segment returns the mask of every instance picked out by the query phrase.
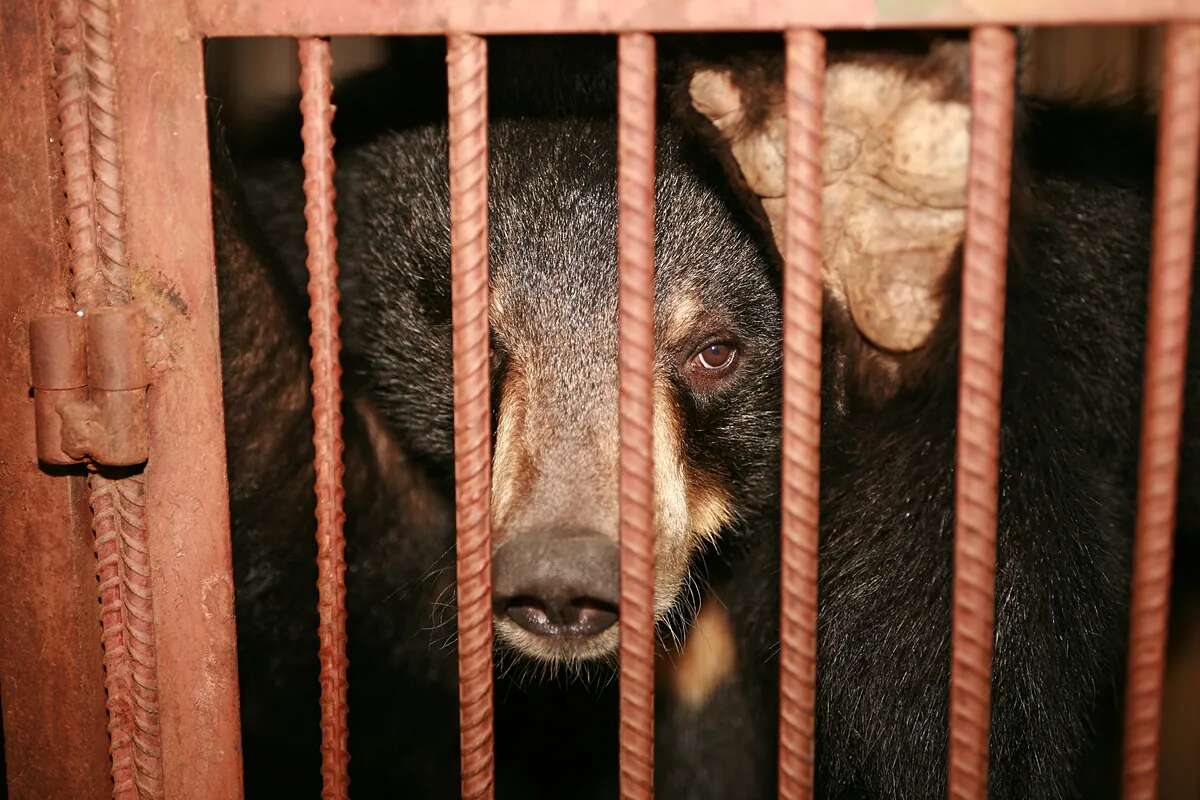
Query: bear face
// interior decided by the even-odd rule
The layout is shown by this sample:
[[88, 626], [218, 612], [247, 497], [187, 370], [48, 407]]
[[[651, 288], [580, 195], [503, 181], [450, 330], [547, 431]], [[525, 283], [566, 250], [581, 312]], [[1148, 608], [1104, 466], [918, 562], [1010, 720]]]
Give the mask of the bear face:
[[[492, 516], [497, 562], [497, 633], [512, 647], [535, 658], [576, 660], [614, 654], [619, 622], [588, 635], [577, 632], [593, 616], [616, 605], [617, 463], [616, 134], [612, 120], [572, 121], [549, 128], [542, 123], [499, 118], [490, 126], [490, 260], [495, 418]], [[760, 243], [720, 193], [721, 176], [700, 152], [688, 152], [675, 125], [660, 126], [657, 182], [655, 416], [656, 613], [666, 618], [684, 589], [693, 556], [734, 520], [759, 516], [769, 507], [777, 474], [779, 311], [776, 275]], [[423, 456], [447, 464], [452, 454], [448, 205], [445, 128], [438, 126], [388, 135], [346, 156], [340, 164], [347, 342], [370, 369], [362, 378], [381, 417]], [[548, 619], [571, 610], [547, 609], [537, 593], [574, 592], [595, 605], [569, 622]], [[569, 562], [583, 559], [591, 552], [586, 576]], [[537, 562], [556, 557], [564, 563], [549, 569]]]

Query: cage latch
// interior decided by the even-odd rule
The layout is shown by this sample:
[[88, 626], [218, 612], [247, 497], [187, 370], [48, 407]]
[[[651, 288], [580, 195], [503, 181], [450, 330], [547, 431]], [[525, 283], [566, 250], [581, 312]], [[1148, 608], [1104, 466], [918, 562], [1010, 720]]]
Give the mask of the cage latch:
[[104, 466], [133, 466], [148, 459], [147, 391], [149, 380], [144, 358], [143, 317], [135, 307], [103, 307], [85, 312], [44, 315], [30, 322], [30, 350], [36, 424], [37, 454], [42, 463], [64, 465], [87, 461]]

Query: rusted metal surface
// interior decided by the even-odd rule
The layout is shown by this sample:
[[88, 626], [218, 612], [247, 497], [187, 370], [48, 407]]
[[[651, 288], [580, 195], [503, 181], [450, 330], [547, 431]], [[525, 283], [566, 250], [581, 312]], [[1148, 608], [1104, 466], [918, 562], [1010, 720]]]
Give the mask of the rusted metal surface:
[[141, 313], [127, 306], [98, 309], [86, 315], [88, 334], [87, 364], [89, 387], [106, 391], [124, 391], [142, 388], [148, 385], [149, 379], [145, 361], [143, 342], [144, 332]]
[[148, 457], [148, 432], [146, 414], [147, 386], [132, 389], [108, 391], [93, 388], [89, 390], [90, 398], [85, 404], [71, 407], [65, 420], [74, 424], [65, 425], [63, 451], [105, 467], [122, 467], [143, 465]]
[[[74, 294], [78, 305], [84, 307], [126, 304], [132, 299], [132, 274], [125, 259], [123, 193], [118, 121], [119, 107], [114, 49], [115, 0], [60, 0], [59, 7], [65, 9], [77, 1], [85, 51], [84, 62], [86, 69], [86, 129], [93, 180], [91, 192], [79, 198], [79, 202], [88, 201], [92, 203], [89, 220], [95, 232], [95, 257], [89, 254], [75, 261]], [[73, 219], [83, 220], [73, 212]], [[64, 156], [64, 165], [71, 159]]]
[[[148, 320], [147, 343], [154, 383], [149, 410], [150, 456], [145, 473], [145, 495], [121, 498], [144, 503], [146, 524], [153, 533], [146, 556], [157, 618], [158, 704], [164, 769], [162, 794], [172, 800], [228, 799], [241, 797], [240, 741], [233, 600], [221, 389], [201, 42], [189, 35], [183, 6], [154, 0], [122, 0], [112, 53], [118, 76], [121, 175], [124, 183], [125, 263], [133, 271], [133, 291]], [[153, 688], [142, 679], [142, 661], [134, 651], [134, 687], [137, 712], [141, 713], [141, 691]]]
[[101, 640], [104, 651], [105, 695], [108, 718], [109, 747], [115, 800], [137, 800], [138, 794], [133, 753], [135, 749], [132, 690], [132, 675], [124, 619], [126, 585], [121, 578], [125, 568], [121, 537], [125, 525], [120, 512], [129, 507], [144, 508], [144, 504], [127, 502], [129, 486], [117, 487], [117, 482], [92, 473], [89, 477], [89, 501], [92, 511], [92, 522], [100, 604]]
[[[144, 463], [148, 456], [148, 435], [146, 405], [149, 377], [145, 362], [143, 317], [133, 306], [98, 308], [87, 315], [87, 358], [90, 400], [98, 425], [95, 433], [90, 432], [79, 444], [77, 452], [89, 455], [95, 463], [107, 466], [130, 466]], [[153, 629], [152, 615], [147, 616], [150, 627], [135, 635], [152, 637], [141, 642], [150, 648], [143, 654], [146, 660], [146, 679], [156, 681], [152, 643]], [[145, 713], [154, 717], [149, 723], [157, 740], [157, 711], [146, 705]], [[128, 537], [130, 546], [145, 548], [144, 535]], [[136, 516], [129, 519], [132, 524], [144, 524], [140, 507]], [[156, 707], [157, 699], [141, 698]]]
[[307, 0], [189, 0], [193, 29], [207, 36], [280, 35], [435, 34], [451, 31], [470, 31], [478, 34], [746, 30], [783, 30], [793, 28], [873, 28], [962, 27], [977, 25], [1031, 25], [1154, 22], [1169, 19], [1200, 20], [1200, 6], [1188, 0], [1065, 0], [1051, 3], [1032, 0], [948, 0], [944, 2], [881, 0], [850, 0], [840, 3], [813, 3], [806, 0], [747, 0], [721, 3], [710, 0], [681, 0], [637, 3], [600, 0], [415, 0], [400, 7], [371, 0], [345, 0], [335, 3], [314, 3]]
[[654, 274], [655, 102], [656, 51], [654, 37], [645, 33], [621, 34], [618, 44], [618, 240], [619, 294], [618, 299], [619, 373], [620, 659], [620, 714], [619, 741], [620, 795], [625, 800], [653, 797], [654, 701], [654, 526], [653, 464]]
[[779, 797], [788, 800], [810, 800], [814, 790], [816, 654], [817, 630], [821, 376], [822, 272], [821, 239], [822, 140], [825, 57], [825, 38], [815, 30], [794, 30], [786, 33], [787, 189], [784, 291], [784, 365], [783, 369], [780, 666]]
[[29, 336], [31, 383], [34, 390], [35, 425], [38, 460], [46, 464], [63, 465], [78, 463], [79, 459], [65, 452], [63, 434], [66, 409], [87, 403], [86, 324], [81, 316], [65, 313], [39, 316], [30, 323]]
[[454, 451], [455, 455], [459, 704], [462, 797], [491, 798], [494, 793], [491, 530], [490, 526], [491, 440], [488, 225], [487, 76], [486, 40], [473, 35], [456, 35], [448, 37], [447, 61], [449, 96], [449, 173], [451, 197], [451, 254], [454, 380]]
[[88, 391], [86, 386], [73, 388], [37, 388], [34, 392], [34, 409], [37, 452], [37, 460], [43, 464], [62, 466], [82, 463], [89, 448], [87, 444], [79, 449], [79, 436], [90, 427], [97, 427], [94, 417], [95, 410], [88, 401]]
[[[89, 87], [87, 32], [78, 0], [60, 0], [55, 9], [56, 87], [58, 91], [59, 126], [71, 248], [71, 288], [77, 305], [101, 305], [107, 298], [97, 253], [95, 175], [92, 165]], [[111, 513], [120, 497], [109, 478], [92, 472], [88, 478], [99, 586], [107, 720], [114, 800], [137, 800], [133, 751], [132, 670], [124, 641], [123, 616], [125, 587], [121, 579], [123, 557], [120, 546], [120, 534], [125, 525], [120, 515]], [[74, 460], [79, 453], [65, 453]]]
[[[111, 0], [60, 0], [56, 6], [55, 37], [64, 177], [72, 242], [71, 285], [76, 305], [86, 310], [130, 302], [133, 277], [125, 262], [123, 216]], [[110, 754], [115, 798], [157, 798], [163, 795], [153, 604], [144, 499], [144, 476], [139, 472], [115, 478], [93, 470], [88, 479], [97, 566]], [[144, 385], [132, 394], [100, 394], [98, 401], [70, 406], [64, 416], [62, 452], [76, 458], [95, 453], [122, 464], [140, 463], [145, 456]], [[94, 328], [89, 318], [89, 350], [112, 351], [104, 322]], [[97, 358], [101, 371], [110, 359]], [[118, 313], [118, 320], [140, 319]], [[133, 333], [141, 344], [140, 328]]]
[[87, 50], [84, 43], [84, 24], [80, 16], [79, 0], [51, 0], [54, 4], [55, 76], [64, 186], [66, 195], [71, 254], [74, 270], [72, 284], [74, 291], [95, 300], [104, 294], [92, 279], [98, 274], [93, 266], [97, 263], [93, 188], [94, 176], [91, 166], [90, 133], [88, 129], [88, 95]]
[[[149, 556], [145, 523], [145, 482], [140, 478], [111, 479], [93, 474], [89, 483], [99, 583], [102, 642], [105, 653], [106, 685], [108, 690], [110, 747], [113, 754], [114, 797], [163, 798], [157, 695], [158, 690]], [[114, 686], [126, 693], [123, 706], [113, 702]], [[116, 762], [118, 752], [129, 761]]]
[[96, 641], [95, 564], [88, 527], [84, 476], [39, 469], [35, 458], [34, 411], [31, 399], [27, 321], [43, 313], [67, 311], [65, 210], [60, 179], [61, 166], [51, 72], [52, 46], [48, 3], [0, 3], [0, 30], [4, 31], [0, 57], [0, 84], [5, 87], [0, 113], [0, 236], [5, 256], [4, 290], [0, 295], [0, 586], [0, 686], [8, 796], [15, 800], [101, 800], [112, 796], [100, 650]]
[[328, 39], [310, 38], [298, 42], [300, 74], [306, 231], [314, 433], [314, 457], [317, 525], [318, 611], [323, 799], [344, 800], [348, 795], [347, 666], [346, 645], [344, 504], [340, 325], [338, 278], [332, 122], [333, 118], [330, 45]]
[[1000, 409], [1015, 69], [1015, 36], [1010, 29], [986, 27], [971, 31], [971, 141], [962, 283], [962, 303], [955, 482], [955, 536], [949, 736], [949, 797], [982, 800], [987, 797], [988, 749], [993, 641]]
[[131, 279], [124, 260], [123, 191], [121, 180], [117, 123], [118, 106], [113, 49], [112, 0], [56, 0], [54, 8], [56, 59], [56, 83], [71, 245], [72, 292], [79, 307], [94, 307], [127, 303], [131, 298]]
[[80, 314], [61, 313], [39, 316], [30, 323], [30, 348], [31, 384], [34, 389], [58, 390], [84, 388], [88, 385], [86, 342], [86, 322]]
[[1151, 800], [1157, 797], [1160, 740], [1181, 431], [1194, 248], [1200, 130], [1200, 24], [1169, 26], [1165, 39], [1149, 301], [1138, 489], [1138, 505], [1133, 567], [1124, 746], [1124, 799]]
[[147, 372], [145, 364], [141, 315], [132, 306], [98, 309], [86, 315], [69, 313], [41, 316], [30, 323], [31, 372], [33, 384], [39, 461], [49, 464], [70, 464], [86, 461], [105, 466], [132, 466], [144, 463], [148, 455], [148, 436], [146, 414]]

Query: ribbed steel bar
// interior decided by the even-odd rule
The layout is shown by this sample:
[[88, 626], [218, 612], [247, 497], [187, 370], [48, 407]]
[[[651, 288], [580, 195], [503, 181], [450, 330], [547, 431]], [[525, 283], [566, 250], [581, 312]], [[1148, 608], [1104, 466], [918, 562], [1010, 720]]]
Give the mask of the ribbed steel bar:
[[949, 797], [965, 800], [983, 800], [987, 797], [990, 690], [993, 644], [1000, 410], [1005, 296], [1005, 282], [1015, 75], [1015, 35], [1008, 29], [981, 26], [971, 33], [971, 142], [963, 273], [955, 484], [956, 507], [949, 728]]
[[1162, 707], [1180, 443], [1194, 249], [1200, 131], [1200, 24], [1169, 25], [1165, 37], [1144, 383], [1136, 533], [1134, 551], [1125, 714], [1123, 797], [1127, 800], [1153, 800], [1157, 793]]
[[301, 102], [308, 281], [314, 431], [318, 585], [318, 611], [323, 799], [344, 800], [348, 797], [347, 669], [345, 593], [343, 451], [341, 406], [342, 402], [336, 248], [336, 225], [332, 121], [333, 117], [330, 44], [326, 39], [312, 38], [298, 40]]
[[490, 500], [491, 442], [488, 225], [487, 210], [487, 52], [484, 38], [463, 34], [448, 37], [449, 131], [449, 162], [451, 201], [451, 256], [453, 333], [459, 701], [462, 792], [463, 798], [491, 798], [494, 793], [492, 619]]
[[87, 276], [82, 287], [87, 303], [115, 305], [129, 303], [132, 297], [131, 274], [126, 266], [124, 236], [123, 184], [119, 162], [119, 129], [114, 54], [115, 0], [83, 0], [80, 5], [86, 51], [89, 141], [92, 156], [94, 213], [97, 249], [97, 273]]
[[[132, 277], [124, 256], [124, 213], [119, 151], [118, 111], [114, 57], [114, 17], [112, 0], [60, 0], [55, 7], [56, 74], [69, 233], [72, 250], [72, 286], [76, 306], [85, 310], [131, 302]], [[92, 508], [105, 671], [106, 701], [115, 798], [160, 798], [163, 794], [155, 627], [145, 507], [145, 479], [141, 472], [117, 479], [92, 471], [89, 475], [89, 503]]]
[[[78, 0], [60, 0], [55, 9], [56, 85], [71, 254], [73, 292], [79, 305], [103, 303], [96, 248], [92, 159], [88, 121], [88, 80], [82, 21]], [[124, 585], [120, 578], [118, 538], [113, 526], [120, 518], [104, 512], [104, 496], [96, 495], [98, 476], [89, 477], [93, 507], [99, 500], [101, 513], [93, 516], [94, 539], [99, 585], [110, 759], [116, 800], [137, 799], [133, 762], [132, 675], [124, 642], [122, 619]]]
[[62, 150], [69, 237], [72, 261], [73, 293], [82, 305], [85, 299], [102, 302], [102, 292], [93, 287], [98, 276], [94, 211], [92, 156], [90, 147], [88, 81], [83, 26], [78, 0], [58, 0], [54, 8], [55, 38], [55, 79]]
[[[101, 599], [102, 637], [105, 649], [106, 672], [116, 671], [116, 680], [106, 682], [106, 688], [125, 682], [129, 690], [127, 709], [112, 705], [109, 728], [114, 754], [114, 795], [142, 798], [164, 797], [159, 726], [158, 686], [152, 594], [150, 586], [149, 550], [145, 516], [145, 482], [140, 475], [113, 480], [92, 474], [89, 481]], [[118, 743], [128, 732], [132, 787], [117, 782], [118, 765], [116, 758]], [[127, 721], [120, 718], [125, 714], [131, 715]]]
[[779, 768], [779, 797], [788, 800], [811, 800], [814, 791], [815, 717], [821, 382], [822, 265], [821, 252], [821, 155], [825, 57], [825, 40], [820, 32], [801, 28], [786, 33], [787, 190], [784, 290], [784, 324], [781, 570]]
[[652, 445], [653, 413], [654, 318], [655, 40], [649, 33], [621, 34], [618, 44], [618, 94], [619, 432], [620, 600], [620, 716], [619, 737], [620, 796], [625, 800], [653, 797], [654, 667], [654, 513]]

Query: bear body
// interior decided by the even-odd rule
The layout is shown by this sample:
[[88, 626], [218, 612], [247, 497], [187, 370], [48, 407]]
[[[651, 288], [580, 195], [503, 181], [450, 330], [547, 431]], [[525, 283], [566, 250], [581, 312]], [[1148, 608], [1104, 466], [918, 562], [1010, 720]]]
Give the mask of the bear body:
[[[1119, 695], [1134, 507], [1153, 181], [1153, 126], [1143, 119], [1022, 103], [1016, 144], [1007, 291], [991, 758], [993, 798], [1075, 797]], [[344, 348], [351, 778], [356, 796], [452, 797], [458, 794], [454, 586], [448, 185], [443, 101], [343, 138], [337, 173]], [[657, 690], [656, 793], [663, 798], [766, 798], [776, 791], [781, 314], [778, 254], [704, 141], [664, 105], [657, 148], [656, 335], [682, 349], [658, 348], [658, 371], [677, 432], [680, 471], [721, 498], [719, 534], [693, 548], [674, 603], [660, 620], [666, 673], [701, 597], [726, 611], [732, 637], [730, 664], [691, 702], [665, 678]], [[924, 798], [945, 796], [959, 294], [955, 272], [945, 282], [939, 323], [927, 347], [899, 358], [884, 379], [845, 311], [828, 300], [824, 324], [817, 781], [823, 798]], [[303, 287], [303, 215], [297, 161], [217, 172], [215, 200], [247, 790], [250, 797], [314, 792], [319, 780], [312, 477]], [[585, 453], [598, 439], [571, 432], [615, 429], [616, 319], [615, 75], [610, 48], [547, 71], [526, 49], [493, 46], [489, 176], [495, 409], [502, 425], [520, 373], [523, 423], [545, 452]], [[540, 664], [502, 637], [497, 656], [497, 790], [500, 797], [612, 797], [618, 780], [615, 661]], [[737, 338], [737, 372], [715, 388], [690, 382], [681, 358], [692, 318]], [[1194, 525], [1196, 436], [1193, 424], [1186, 433], [1180, 526]], [[553, 491], [544, 503], [566, 507], [577, 490], [584, 514], [615, 515], [602, 486]], [[590, 470], [583, 456], [563, 468]]]

